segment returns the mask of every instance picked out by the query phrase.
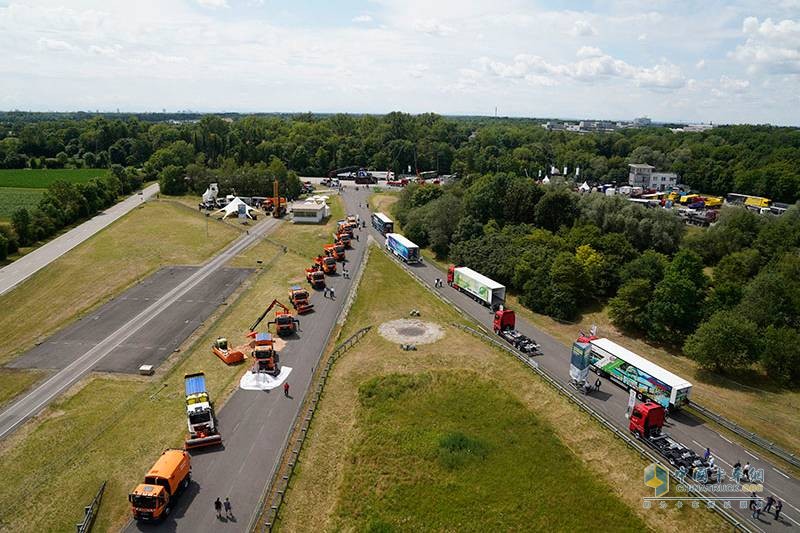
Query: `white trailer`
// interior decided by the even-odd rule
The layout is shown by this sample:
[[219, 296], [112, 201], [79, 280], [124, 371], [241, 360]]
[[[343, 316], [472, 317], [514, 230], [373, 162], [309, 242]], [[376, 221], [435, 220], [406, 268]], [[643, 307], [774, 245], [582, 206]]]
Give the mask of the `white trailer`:
[[506, 291], [505, 286], [467, 267], [456, 267], [452, 264], [448, 270], [448, 284], [455, 288], [472, 296], [492, 309], [496, 309], [504, 304]]

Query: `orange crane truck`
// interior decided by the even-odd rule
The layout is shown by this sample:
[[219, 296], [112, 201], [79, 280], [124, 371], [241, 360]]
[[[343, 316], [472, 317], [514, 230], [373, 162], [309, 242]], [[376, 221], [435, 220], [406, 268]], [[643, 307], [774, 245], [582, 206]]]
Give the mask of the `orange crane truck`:
[[313, 310], [314, 305], [309, 302], [309, 292], [298, 285], [293, 285], [289, 291], [289, 299], [298, 314], [304, 314]]
[[269, 322], [268, 325], [275, 324], [277, 334], [281, 336], [291, 335], [297, 331], [297, 326], [299, 322], [292, 314], [289, 308], [275, 298], [264, 311], [249, 328], [251, 332], [248, 336], [253, 337], [257, 335], [255, 331], [257, 327], [266, 316], [274, 307], [279, 306], [275, 313], [275, 319]]
[[312, 267], [305, 270], [306, 274], [306, 278], [313, 288], [318, 290], [325, 288], [325, 282], [324, 273], [320, 266], [315, 263]]
[[191, 459], [189, 453], [184, 450], [168, 449], [163, 453], [146, 475], [143, 483], [139, 484], [129, 495], [128, 499], [132, 507], [133, 518], [138, 521], [153, 521], [165, 518], [173, 508], [176, 499], [189, 485], [191, 473]]

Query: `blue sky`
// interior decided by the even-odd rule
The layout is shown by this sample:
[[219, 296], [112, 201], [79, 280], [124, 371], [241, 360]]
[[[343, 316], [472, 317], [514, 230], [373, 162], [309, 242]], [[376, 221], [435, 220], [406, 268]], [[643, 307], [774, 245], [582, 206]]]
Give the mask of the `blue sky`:
[[492, 0], [381, 0], [340, 2], [259, 0], [70, 0], [0, 0], [0, 109], [61, 110], [128, 110], [383, 112], [395, 110], [449, 114], [493, 114], [495, 106], [502, 115], [622, 119], [643, 116], [663, 120], [800, 125], [800, 0], [675, 2], [660, 0], [622, 0], [605, 2]]

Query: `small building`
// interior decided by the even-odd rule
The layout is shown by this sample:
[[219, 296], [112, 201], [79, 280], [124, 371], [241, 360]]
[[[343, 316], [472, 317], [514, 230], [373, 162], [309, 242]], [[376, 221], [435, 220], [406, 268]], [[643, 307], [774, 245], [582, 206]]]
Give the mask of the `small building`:
[[629, 164], [629, 184], [634, 187], [638, 186], [644, 189], [649, 189], [661, 191], [670, 189], [676, 186], [678, 177], [676, 173], [662, 172], [654, 172], [655, 167], [647, 164]]
[[294, 223], [320, 223], [326, 218], [330, 216], [330, 208], [325, 202], [311, 201], [305, 201], [301, 202], [294, 202], [291, 207]]

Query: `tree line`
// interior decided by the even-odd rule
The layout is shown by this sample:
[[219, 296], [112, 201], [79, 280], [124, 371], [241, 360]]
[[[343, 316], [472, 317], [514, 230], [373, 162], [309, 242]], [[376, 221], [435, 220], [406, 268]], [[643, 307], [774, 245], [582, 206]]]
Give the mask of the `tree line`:
[[643, 336], [654, 342], [680, 347], [703, 367], [720, 372], [739, 371], [760, 363], [772, 380], [789, 385], [800, 377], [800, 241], [800, 205], [794, 205], [782, 217], [765, 217], [742, 208], [725, 207], [716, 226], [687, 233], [686, 226], [671, 211], [645, 208], [618, 197], [576, 193], [564, 187], [540, 185], [527, 178], [502, 172], [463, 179], [445, 187], [411, 184], [401, 194], [393, 212], [405, 235], [420, 246], [428, 247], [440, 258], [477, 270], [513, 290], [527, 308], [563, 320], [574, 320], [584, 310], [607, 304], [610, 320], [621, 330]]
[[[178, 154], [183, 166], [193, 163], [215, 170], [232, 163], [239, 167], [269, 164], [274, 156], [299, 175], [320, 176], [335, 168], [353, 165], [404, 172], [408, 170], [434, 170], [444, 173], [472, 174], [503, 173], [535, 178], [548, 173], [551, 166], [582, 169], [578, 179], [601, 183], [626, 182], [629, 163], [650, 163], [660, 170], [677, 172], [683, 183], [703, 193], [722, 194], [733, 192], [758, 195], [793, 204], [800, 196], [800, 130], [767, 126], [724, 126], [701, 132], [672, 133], [668, 128], [654, 127], [585, 134], [545, 130], [537, 120], [478, 117], [444, 117], [430, 113], [417, 115], [395, 112], [384, 115], [228, 115], [222, 116], [167, 115], [158, 123], [158, 115], [42, 115], [14, 113], [0, 114], [0, 168], [108, 167], [114, 164], [146, 169], [151, 180], [164, 166], [165, 150]], [[176, 116], [184, 121], [165, 122]]]

